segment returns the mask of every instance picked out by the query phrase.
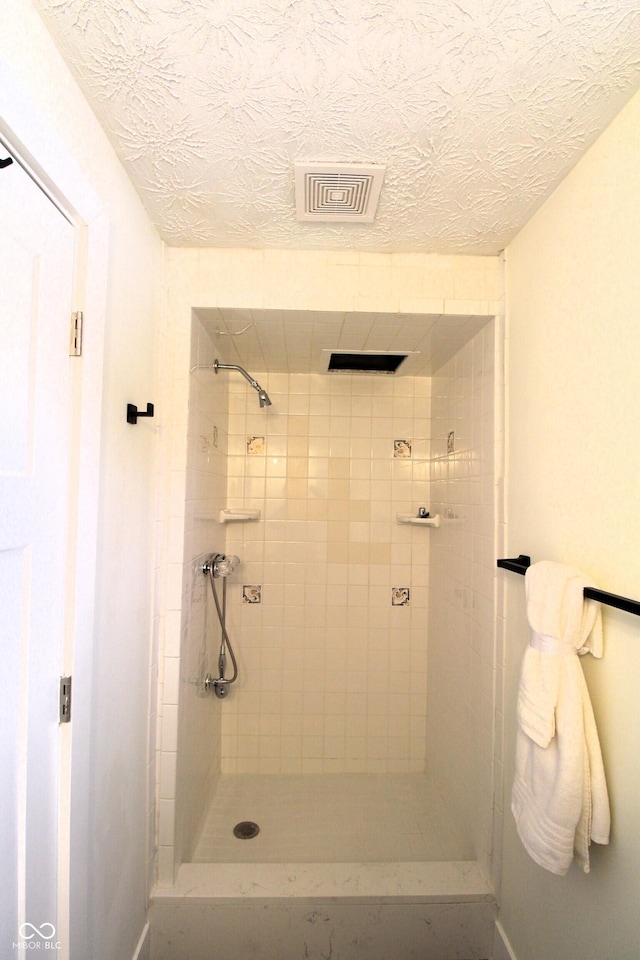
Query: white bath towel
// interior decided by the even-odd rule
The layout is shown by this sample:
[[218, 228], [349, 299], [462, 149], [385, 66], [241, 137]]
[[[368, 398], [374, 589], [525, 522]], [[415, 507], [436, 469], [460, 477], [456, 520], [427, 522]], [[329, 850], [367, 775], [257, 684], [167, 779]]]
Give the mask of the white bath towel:
[[527, 613], [532, 632], [523, 660], [517, 710], [516, 765], [511, 804], [519, 835], [527, 851], [536, 863], [555, 874], [565, 875], [574, 857], [585, 872], [589, 872], [589, 846], [591, 841], [608, 844], [610, 825], [609, 801], [599, 741], [587, 687], [577, 654], [601, 657], [603, 650], [600, 604], [583, 598], [584, 586], [593, 586], [580, 571], [554, 562], [544, 561], [530, 566], [526, 573]]

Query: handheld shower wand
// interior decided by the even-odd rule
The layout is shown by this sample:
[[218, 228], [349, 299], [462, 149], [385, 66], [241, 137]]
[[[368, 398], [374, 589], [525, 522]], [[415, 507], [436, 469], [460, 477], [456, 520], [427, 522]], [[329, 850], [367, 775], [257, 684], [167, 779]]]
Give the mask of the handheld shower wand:
[[[216, 696], [221, 699], [227, 695], [230, 684], [234, 683], [238, 675], [238, 666], [226, 627], [226, 579], [240, 562], [238, 556], [226, 556], [222, 554], [210, 554], [201, 567], [203, 574], [209, 578], [221, 630], [221, 640], [217, 663], [219, 675], [216, 679], [209, 672], [204, 679], [204, 687], [207, 692], [212, 689]], [[223, 578], [222, 605], [219, 599], [215, 584], [217, 578]], [[227, 650], [233, 666], [233, 675], [228, 679], [225, 674], [227, 662]]]
[[270, 406], [272, 402], [267, 393], [254, 378], [252, 378], [244, 368], [238, 365], [232, 364], [222, 364], [216, 359], [213, 366], [216, 375], [219, 370], [235, 370], [241, 373], [249, 383], [258, 393], [260, 408]]

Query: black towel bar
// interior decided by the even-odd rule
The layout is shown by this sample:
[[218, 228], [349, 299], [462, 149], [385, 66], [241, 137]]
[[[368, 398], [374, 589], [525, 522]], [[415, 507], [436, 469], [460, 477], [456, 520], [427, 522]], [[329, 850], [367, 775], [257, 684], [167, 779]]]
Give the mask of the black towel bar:
[[[640, 602], [595, 588], [588, 587], [583, 590], [585, 598], [592, 599], [635, 615], [640, 616]], [[522, 554], [515, 558], [497, 559], [497, 566], [519, 574], [524, 575], [531, 564], [531, 557]]]

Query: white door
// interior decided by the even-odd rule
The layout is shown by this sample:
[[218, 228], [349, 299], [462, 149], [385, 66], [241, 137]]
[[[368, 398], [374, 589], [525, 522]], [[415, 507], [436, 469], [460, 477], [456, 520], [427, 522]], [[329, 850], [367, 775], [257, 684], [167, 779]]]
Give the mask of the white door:
[[69, 335], [74, 259], [74, 229], [17, 162], [0, 170], [0, 665], [3, 688], [0, 703], [0, 862], [2, 894], [0, 898], [0, 956], [9, 958], [48, 948], [50, 956], [64, 956], [69, 945], [60, 943], [59, 931], [67, 926], [58, 909], [67, 905], [66, 856], [60, 857], [58, 807], [61, 779], [61, 743], [69, 728], [59, 723], [58, 705], [59, 681], [64, 671], [63, 656], [72, 582], [67, 561], [67, 535], [69, 520], [70, 396], [71, 364], [81, 362], [69, 357]]

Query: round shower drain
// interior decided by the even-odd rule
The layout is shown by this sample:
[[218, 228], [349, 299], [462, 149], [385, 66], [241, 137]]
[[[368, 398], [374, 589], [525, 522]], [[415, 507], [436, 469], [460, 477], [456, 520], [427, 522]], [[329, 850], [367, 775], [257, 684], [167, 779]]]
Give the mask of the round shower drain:
[[233, 832], [236, 838], [245, 840], [247, 839], [251, 839], [257, 836], [260, 828], [256, 823], [249, 821], [242, 821], [235, 826]]

